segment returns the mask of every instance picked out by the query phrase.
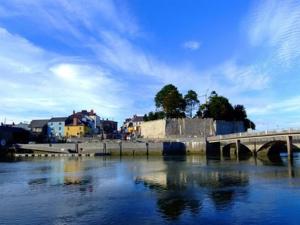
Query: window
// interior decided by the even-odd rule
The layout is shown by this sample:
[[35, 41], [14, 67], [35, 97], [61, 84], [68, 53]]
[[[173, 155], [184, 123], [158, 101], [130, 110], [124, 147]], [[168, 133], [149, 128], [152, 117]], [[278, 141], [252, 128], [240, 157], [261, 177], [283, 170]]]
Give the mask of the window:
[[61, 122], [59, 122], [59, 125], [61, 125]]
[[82, 130], [82, 127], [79, 127], [80, 130]]
[[61, 130], [61, 127], [59, 127], [59, 130]]

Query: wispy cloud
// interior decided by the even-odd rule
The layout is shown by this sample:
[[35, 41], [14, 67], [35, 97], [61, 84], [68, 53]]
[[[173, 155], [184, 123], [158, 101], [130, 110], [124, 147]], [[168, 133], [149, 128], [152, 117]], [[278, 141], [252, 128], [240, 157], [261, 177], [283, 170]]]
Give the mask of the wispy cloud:
[[233, 84], [233, 88], [238, 88], [241, 90], [247, 91], [252, 90], [262, 90], [268, 87], [270, 83], [270, 76], [262, 68], [255, 65], [238, 65], [236, 62], [232, 61], [227, 61], [221, 68], [222, 71], [225, 76], [230, 83]]
[[262, 106], [255, 107], [251, 108], [249, 108], [248, 112], [254, 115], [267, 115], [278, 114], [283, 113], [281, 114], [292, 112], [296, 114], [300, 111], [300, 96], [295, 96], [295, 97], [274, 102], [270, 102], [269, 104], [265, 104]]
[[264, 45], [273, 48], [279, 63], [286, 66], [290, 66], [296, 59], [300, 60], [300, 2], [297, 0], [290, 0], [286, 1], [278, 0], [268, 0], [266, 1], [259, 1], [253, 12], [249, 18], [250, 25], [249, 34], [250, 41], [253, 46], [259, 46]]
[[[126, 87], [113, 76], [98, 65], [77, 62], [71, 63], [72, 59], [44, 51], [26, 40], [20, 37], [11, 34], [2, 28], [0, 38], [0, 74], [6, 74], [6, 76], [1, 76], [0, 81], [2, 85], [0, 92], [2, 106], [0, 110], [0, 115], [8, 115], [13, 118], [20, 117], [24, 119], [29, 119], [36, 116], [39, 117], [55, 115], [66, 115], [74, 109], [79, 110], [83, 108], [89, 109], [93, 108], [98, 111], [101, 116], [120, 117], [120, 112], [124, 111], [134, 103], [125, 95], [120, 96], [120, 92], [126, 93]], [[14, 52], [19, 54], [11, 53], [14, 48]]]
[[[0, 19], [4, 28], [0, 28], [0, 75], [0, 82], [5, 85], [0, 91], [3, 106], [0, 110], [0, 115], [8, 115], [12, 117], [32, 118], [37, 116], [44, 117], [51, 115], [65, 115], [74, 109], [93, 108], [101, 115], [114, 117], [121, 121], [124, 117], [136, 112], [145, 114], [153, 105], [153, 96], [164, 84], [172, 83], [178, 86], [182, 92], [192, 88], [201, 95], [208, 88], [239, 102], [234, 103], [246, 104], [250, 114], [258, 117], [264, 113], [262, 105], [266, 102], [261, 99], [262, 94], [258, 94], [256, 99], [248, 96], [248, 92], [263, 93], [273, 85], [275, 71], [270, 70], [261, 60], [249, 60], [245, 57], [229, 56], [225, 59], [206, 68], [199, 67], [196, 61], [188, 61], [184, 58], [168, 61], [153, 49], [146, 47], [148, 39], [143, 36], [143, 29], [122, 0], [117, 2], [111, 0], [72, 1], [63, 0], [53, 1], [48, 0], [40, 1], [30, 0], [24, 1], [13, 0], [2, 2], [0, 6]], [[260, 46], [266, 46], [271, 49], [271, 56], [282, 63], [287, 64], [300, 57], [299, 28], [299, 5], [296, 1], [280, 2], [267, 1], [257, 5], [251, 15], [247, 25], [251, 46], [260, 50]], [[196, 40], [191, 40], [184, 43], [179, 46], [192, 51], [200, 49], [202, 44]], [[10, 30], [10, 24], [19, 24], [20, 22], [31, 27], [30, 32]], [[268, 96], [269, 103], [265, 110], [276, 108], [277, 102]], [[9, 21], [8, 25], [2, 21]]]
[[183, 48], [190, 50], [198, 50], [200, 48], [201, 44], [200, 42], [196, 41], [187, 41], [185, 42], [184, 42], [182, 46], [183, 46]]

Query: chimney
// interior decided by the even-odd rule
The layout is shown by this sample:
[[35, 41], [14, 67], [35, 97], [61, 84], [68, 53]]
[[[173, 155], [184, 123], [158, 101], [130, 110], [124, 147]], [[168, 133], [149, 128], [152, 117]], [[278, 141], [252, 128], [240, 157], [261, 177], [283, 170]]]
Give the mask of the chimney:
[[73, 117], [73, 125], [76, 126], [78, 122], [78, 118], [77, 117]]
[[75, 114], [75, 110], [73, 110], [73, 116]]
[[91, 109], [91, 114], [94, 115], [94, 111], [95, 110]]

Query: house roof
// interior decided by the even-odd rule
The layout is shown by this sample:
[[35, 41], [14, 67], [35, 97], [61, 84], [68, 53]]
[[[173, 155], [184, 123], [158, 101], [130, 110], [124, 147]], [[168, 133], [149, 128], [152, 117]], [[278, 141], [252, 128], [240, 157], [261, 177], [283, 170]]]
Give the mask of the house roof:
[[135, 116], [132, 118], [132, 122], [143, 122], [143, 116]]
[[32, 120], [29, 126], [31, 128], [41, 128], [45, 126], [45, 124], [46, 126], [49, 120], [45, 119], [42, 120]]
[[67, 118], [68, 117], [55, 117], [51, 118], [48, 122], [65, 122]]

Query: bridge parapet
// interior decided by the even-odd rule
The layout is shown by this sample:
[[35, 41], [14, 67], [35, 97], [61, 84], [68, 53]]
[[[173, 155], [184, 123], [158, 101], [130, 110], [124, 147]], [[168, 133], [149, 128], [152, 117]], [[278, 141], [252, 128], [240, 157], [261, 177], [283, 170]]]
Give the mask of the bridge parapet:
[[211, 143], [215, 142], [219, 142], [229, 140], [243, 139], [252, 138], [266, 138], [282, 136], [300, 136], [300, 129], [287, 129], [285, 130], [271, 130], [259, 132], [247, 132], [231, 134], [226, 135], [222, 135], [207, 137], [207, 141]]

